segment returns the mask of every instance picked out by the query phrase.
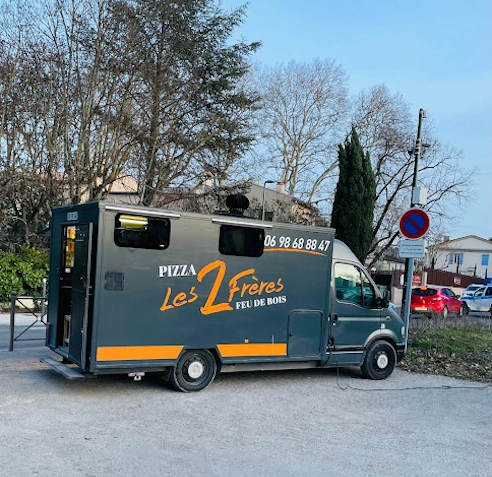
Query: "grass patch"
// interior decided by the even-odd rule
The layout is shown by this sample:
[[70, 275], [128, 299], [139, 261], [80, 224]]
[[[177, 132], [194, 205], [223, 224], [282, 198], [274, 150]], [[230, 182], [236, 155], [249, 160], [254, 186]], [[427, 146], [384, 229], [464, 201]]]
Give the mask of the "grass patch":
[[489, 327], [482, 324], [467, 324], [463, 326], [450, 327], [429, 327], [410, 330], [407, 354], [401, 364], [402, 368], [418, 372], [443, 375], [458, 378], [483, 382], [492, 383], [492, 331]]

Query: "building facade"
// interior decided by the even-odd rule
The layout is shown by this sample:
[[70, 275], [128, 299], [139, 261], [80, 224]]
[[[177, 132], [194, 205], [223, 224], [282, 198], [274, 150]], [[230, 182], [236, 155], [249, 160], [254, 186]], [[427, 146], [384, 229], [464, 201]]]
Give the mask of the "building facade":
[[434, 268], [459, 274], [486, 278], [492, 276], [492, 241], [473, 235], [469, 235], [464, 237], [444, 241], [436, 245], [436, 252]]

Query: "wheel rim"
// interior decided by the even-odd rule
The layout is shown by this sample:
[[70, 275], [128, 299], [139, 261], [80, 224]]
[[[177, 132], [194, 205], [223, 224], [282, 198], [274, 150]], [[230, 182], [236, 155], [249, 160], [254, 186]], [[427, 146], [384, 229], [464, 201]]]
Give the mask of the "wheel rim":
[[203, 364], [198, 361], [193, 361], [188, 367], [188, 374], [190, 378], [195, 380], [199, 378], [203, 375], [204, 371], [204, 367]]
[[381, 371], [387, 368], [387, 367], [389, 363], [389, 358], [388, 356], [385, 352], [381, 351], [375, 355], [374, 359], [374, 363], [376, 371]]
[[186, 360], [183, 367], [183, 377], [187, 382], [192, 383], [196, 383], [203, 379], [206, 374], [206, 362], [199, 356], [195, 355]]
[[442, 311], [443, 318], [446, 318], [448, 314], [448, 310], [447, 307], [444, 307], [443, 312]]

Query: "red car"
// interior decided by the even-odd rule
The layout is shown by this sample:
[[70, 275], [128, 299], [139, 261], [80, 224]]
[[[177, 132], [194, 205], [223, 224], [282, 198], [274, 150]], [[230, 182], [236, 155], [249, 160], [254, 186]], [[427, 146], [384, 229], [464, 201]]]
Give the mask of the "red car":
[[434, 286], [429, 287], [422, 287], [412, 289], [410, 309], [412, 313], [437, 313], [445, 319], [449, 313], [460, 314], [462, 303], [458, 298], [458, 297], [450, 288]]

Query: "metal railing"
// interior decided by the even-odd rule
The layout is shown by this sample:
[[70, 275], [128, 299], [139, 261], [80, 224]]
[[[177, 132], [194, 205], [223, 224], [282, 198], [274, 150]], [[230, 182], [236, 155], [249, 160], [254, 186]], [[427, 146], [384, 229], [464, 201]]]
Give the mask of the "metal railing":
[[[36, 324], [41, 323], [47, 327], [46, 314], [46, 286], [47, 280], [43, 277], [43, 289], [41, 297], [17, 296], [17, 292], [12, 291], [11, 296], [10, 318], [9, 337], [9, 351], [13, 351], [15, 341], [33, 341], [42, 340], [46, 341], [46, 337], [42, 338], [22, 338], [22, 336]], [[21, 305], [25, 310], [35, 318], [33, 322], [26, 327], [19, 333], [15, 336], [15, 321], [17, 305]], [[40, 311], [37, 311], [34, 305], [36, 302], [40, 302]], [[28, 300], [32, 301], [33, 306], [28, 306], [25, 302]]]

